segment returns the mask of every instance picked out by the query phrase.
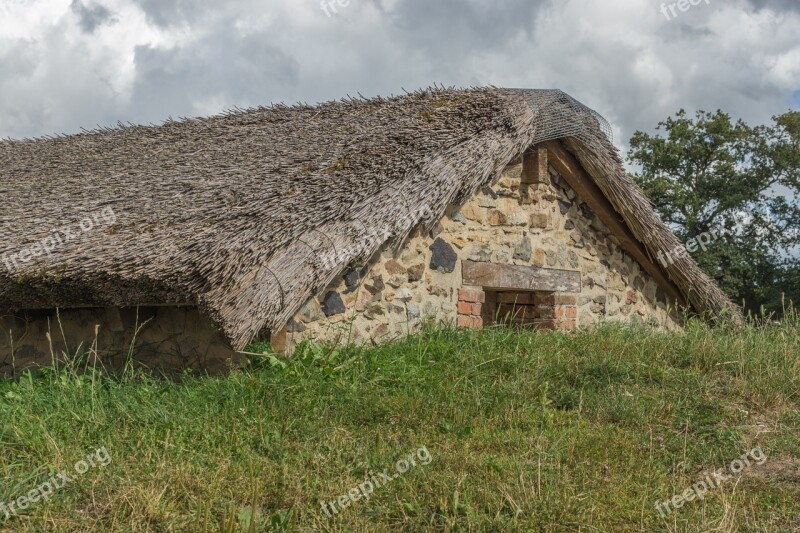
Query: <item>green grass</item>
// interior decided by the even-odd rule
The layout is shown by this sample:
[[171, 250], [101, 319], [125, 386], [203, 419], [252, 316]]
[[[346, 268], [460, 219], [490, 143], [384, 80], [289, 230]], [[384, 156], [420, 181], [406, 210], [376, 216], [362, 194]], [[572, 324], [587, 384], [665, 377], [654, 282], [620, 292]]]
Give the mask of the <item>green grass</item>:
[[[183, 376], [178, 380], [163, 380], [132, 372], [114, 378], [55, 370], [0, 383], [0, 502], [8, 503], [103, 445], [113, 460], [108, 466], [92, 468], [78, 479], [0, 526], [16, 531], [600, 531], [794, 531], [800, 524], [800, 322], [793, 316], [780, 326], [749, 326], [740, 331], [712, 329], [694, 322], [681, 335], [611, 326], [581, 334], [527, 333], [500, 329], [470, 332], [433, 328], [402, 341], [374, 348], [302, 346], [291, 361], [266, 355], [247, 370], [222, 377]], [[752, 465], [739, 477], [661, 519], [654, 506], [693, 485], [703, 473], [725, 465], [759, 445], [769, 457], [764, 465]], [[430, 453], [430, 464], [417, 466], [329, 519], [319, 502], [333, 500], [423, 446]]]

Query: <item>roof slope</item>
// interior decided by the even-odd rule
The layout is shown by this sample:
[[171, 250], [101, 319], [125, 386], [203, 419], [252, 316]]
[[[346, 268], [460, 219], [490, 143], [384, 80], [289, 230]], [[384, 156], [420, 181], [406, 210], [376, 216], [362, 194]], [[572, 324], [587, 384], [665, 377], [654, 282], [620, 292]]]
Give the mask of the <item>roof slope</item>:
[[[279, 106], [238, 111], [208, 118], [174, 121], [158, 126], [127, 126], [53, 138], [0, 142], [0, 196], [7, 200], [0, 216], [0, 309], [196, 303], [220, 326], [236, 349], [241, 349], [263, 328], [280, 328], [307, 301], [355, 261], [365, 261], [389, 240], [399, 245], [418, 224], [435, 224], [450, 203], [461, 203], [500, 174], [504, 167], [534, 143], [561, 137], [650, 252], [669, 251], [680, 243], [655, 214], [641, 190], [626, 176], [617, 153], [594, 114], [560, 91], [529, 91], [489, 88], [463, 90], [431, 89], [388, 99], [351, 99], [314, 106]], [[666, 270], [696, 310], [716, 315], [735, 307], [690, 258], [678, 258]], [[76, 227], [87, 216], [95, 218], [94, 228], [70, 236], [53, 228]], [[6, 260], [23, 249], [40, 253], [25, 263]], [[97, 212], [113, 213], [113, 224], [101, 224]], [[49, 254], [36, 245], [53, 236], [63, 237], [49, 241]]]

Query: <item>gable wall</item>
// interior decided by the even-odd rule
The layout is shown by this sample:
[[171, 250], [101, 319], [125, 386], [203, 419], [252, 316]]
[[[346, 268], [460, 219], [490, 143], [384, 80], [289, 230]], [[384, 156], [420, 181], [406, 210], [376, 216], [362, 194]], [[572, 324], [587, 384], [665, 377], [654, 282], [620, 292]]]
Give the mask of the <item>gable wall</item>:
[[[478, 314], [479, 307], [469, 314], [464, 311], [468, 303], [485, 304], [480, 288], [462, 284], [462, 262], [469, 261], [531, 266], [580, 272], [581, 288], [577, 293], [547, 295], [559, 314], [558, 304], [568, 304], [567, 313], [575, 319], [544, 323], [544, 327], [587, 327], [604, 320], [647, 322], [655, 326], [671, 329], [680, 327], [679, 318], [668, 310], [664, 293], [646, 272], [619, 246], [619, 242], [551, 167], [547, 182], [531, 186], [527, 201], [520, 195], [522, 164], [515, 164], [508, 167], [496, 184], [481, 191], [460, 208], [452, 207], [432, 234], [413, 234], [396, 258], [387, 248], [370, 264], [353, 271], [304, 306], [285, 330], [273, 337], [277, 349], [289, 349], [305, 338], [359, 342], [380, 342], [415, 332], [425, 320], [444, 321], [466, 327], [481, 327], [483, 323]], [[541, 303], [531, 295], [531, 304]]]

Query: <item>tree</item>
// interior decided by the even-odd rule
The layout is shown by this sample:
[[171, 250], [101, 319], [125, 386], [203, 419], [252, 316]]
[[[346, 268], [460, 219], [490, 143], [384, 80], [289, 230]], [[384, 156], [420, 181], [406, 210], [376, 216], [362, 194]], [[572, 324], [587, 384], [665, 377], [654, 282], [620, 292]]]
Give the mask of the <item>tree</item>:
[[657, 211], [682, 242], [710, 232], [716, 236], [711, 245], [688, 251], [698, 263], [737, 302], [744, 301], [748, 310], [758, 313], [763, 305], [769, 311], [781, 312], [781, 292], [800, 305], [800, 137], [800, 112], [792, 111], [773, 118], [773, 124], [752, 127], [740, 120], [733, 122], [728, 114], [718, 110], [714, 113], [699, 111], [693, 119], [682, 110], [659, 124], [655, 135], [637, 131], [630, 140], [629, 162], [640, 170], [633, 177], [654, 203]]

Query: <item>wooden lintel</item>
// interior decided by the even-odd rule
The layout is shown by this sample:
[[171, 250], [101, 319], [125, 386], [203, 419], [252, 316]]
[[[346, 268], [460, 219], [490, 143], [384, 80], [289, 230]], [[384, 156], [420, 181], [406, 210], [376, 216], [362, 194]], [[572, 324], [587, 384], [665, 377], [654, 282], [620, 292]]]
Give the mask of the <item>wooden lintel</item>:
[[524, 291], [559, 292], [581, 292], [581, 272], [575, 271], [532, 267], [528, 266], [480, 262], [462, 261], [462, 276], [464, 285], [472, 285], [495, 290], [504, 289]]
[[686, 306], [686, 300], [676, 285], [667, 277], [662, 269], [651, 260], [644, 245], [637, 239], [620, 215], [588, 174], [578, 162], [563, 146], [559, 141], [549, 141], [545, 144], [549, 152], [549, 162], [581, 199], [589, 206], [620, 242], [623, 249], [635, 259], [654, 279], [664, 290], [671, 300]]

